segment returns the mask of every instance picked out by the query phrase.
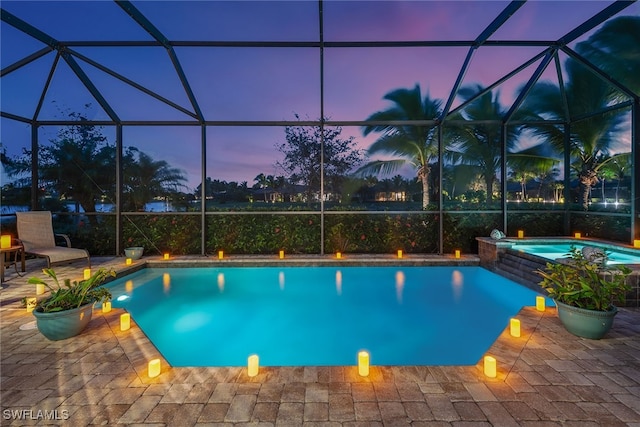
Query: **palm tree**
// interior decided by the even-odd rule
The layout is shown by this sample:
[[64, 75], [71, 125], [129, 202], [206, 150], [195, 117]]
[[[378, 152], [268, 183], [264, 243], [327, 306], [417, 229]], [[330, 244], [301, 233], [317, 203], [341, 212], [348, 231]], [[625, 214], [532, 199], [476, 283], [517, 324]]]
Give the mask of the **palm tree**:
[[[364, 126], [363, 131], [364, 136], [376, 131], [382, 135], [368, 149], [368, 156], [383, 155], [393, 155], [396, 159], [386, 160], [373, 160], [358, 169], [355, 173], [361, 175], [376, 174], [393, 174], [404, 165], [410, 165], [415, 169], [418, 180], [422, 183], [422, 208], [426, 210], [430, 202], [429, 193], [429, 176], [431, 172], [431, 166], [438, 157], [438, 147], [437, 126], [385, 124]], [[409, 121], [431, 121], [438, 117], [441, 111], [441, 100], [431, 99], [427, 92], [423, 99], [419, 83], [412, 89], [396, 89], [386, 94], [383, 98], [392, 102], [392, 106], [385, 110], [374, 113], [368, 117], [366, 121], [386, 122]]]
[[[569, 147], [572, 159], [571, 167], [580, 182], [580, 199], [584, 210], [588, 209], [590, 189], [599, 182], [598, 177], [607, 166], [629, 153], [616, 153], [617, 149], [616, 145], [623, 131], [627, 113], [623, 109], [609, 109], [615, 102], [628, 99], [612, 85], [604, 81], [574, 59], [568, 59], [565, 64], [567, 78], [564, 91], [571, 115], [575, 116], [609, 110], [605, 112], [571, 124], [571, 131]], [[585, 41], [576, 46], [577, 52], [606, 73], [635, 92], [640, 94], [640, 81], [637, 76], [640, 75], [640, 17], [627, 16], [611, 20]], [[560, 88], [548, 82], [537, 83], [521, 108], [534, 118], [543, 118], [563, 121], [567, 119], [563, 105]], [[530, 126], [535, 133], [546, 138], [558, 154], [564, 152], [564, 133], [561, 127], [548, 127]]]
[[631, 153], [624, 153], [619, 155], [614, 159], [606, 164], [603, 171], [603, 184], [605, 177], [609, 179], [616, 179], [615, 202], [619, 202], [619, 196], [620, 184], [625, 178], [628, 171], [632, 169], [631, 158]]
[[577, 47], [578, 51], [610, 76], [637, 94], [640, 94], [640, 49], [640, 16], [624, 16], [608, 21], [585, 42], [580, 43]]
[[[177, 192], [180, 187], [184, 187], [185, 178], [181, 170], [170, 166], [165, 160], [155, 160], [146, 153], [130, 148], [127, 152], [124, 161], [124, 193], [129, 203], [134, 210], [143, 210], [146, 203], [157, 197], [166, 197]], [[137, 153], [137, 160], [134, 153]]]
[[[611, 153], [623, 129], [625, 112], [620, 110], [611, 110], [572, 124], [569, 146], [572, 160], [570, 167], [578, 178], [580, 185], [580, 199], [584, 210], [588, 209], [590, 189], [599, 182], [598, 175], [603, 167], [618, 156]], [[565, 63], [568, 78], [564, 88], [564, 92], [572, 115], [586, 114], [606, 109], [614, 96], [610, 86], [574, 60], [569, 60]], [[540, 82], [532, 90], [522, 106], [523, 111], [538, 119], [565, 120], [565, 112], [559, 87], [547, 82]], [[564, 152], [564, 133], [561, 127], [527, 125], [536, 135], [544, 137], [559, 155]]]
[[269, 186], [270, 180], [269, 178], [273, 179], [272, 175], [267, 176], [263, 173], [259, 173], [254, 179], [259, 187], [259, 188], [263, 190], [264, 200], [264, 202], [267, 202], [267, 193], [266, 188], [270, 187]]
[[[494, 184], [497, 179], [497, 174], [501, 167], [502, 149], [501, 139], [502, 139], [500, 122], [507, 111], [500, 105], [498, 92], [487, 91], [460, 112], [455, 114], [451, 117], [452, 123], [446, 124], [445, 133], [447, 141], [447, 156], [456, 167], [469, 170], [466, 172], [474, 173], [482, 178], [486, 187], [488, 204], [492, 201]], [[459, 90], [458, 94], [465, 103], [485, 89], [480, 85], [468, 85]], [[506, 143], [508, 152], [513, 151], [520, 131], [520, 127], [512, 126], [506, 126]], [[458, 122], [462, 120], [469, 121], [469, 124]], [[487, 121], [495, 121], [495, 123], [482, 123]]]

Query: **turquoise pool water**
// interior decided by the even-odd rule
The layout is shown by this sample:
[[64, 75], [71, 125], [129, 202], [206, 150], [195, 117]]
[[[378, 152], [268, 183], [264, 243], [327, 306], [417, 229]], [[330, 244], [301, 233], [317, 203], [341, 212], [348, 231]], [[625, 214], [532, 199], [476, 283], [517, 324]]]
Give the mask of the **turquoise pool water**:
[[312, 366], [355, 365], [358, 350], [369, 350], [372, 365], [475, 365], [522, 307], [535, 305], [535, 292], [479, 267], [321, 267], [195, 268], [145, 269], [109, 284], [113, 294], [113, 306], [128, 310], [136, 322], [172, 366], [246, 366], [248, 355], [256, 353], [262, 366]]
[[548, 259], [553, 260], [566, 257], [570, 250], [571, 244], [578, 248], [582, 248], [585, 246], [595, 246], [605, 249], [609, 254], [609, 264], [640, 264], [640, 251], [631, 249], [620, 249], [607, 245], [601, 245], [595, 242], [579, 241], [571, 241], [573, 242], [553, 243], [515, 243], [512, 248], [526, 253], [536, 255]]

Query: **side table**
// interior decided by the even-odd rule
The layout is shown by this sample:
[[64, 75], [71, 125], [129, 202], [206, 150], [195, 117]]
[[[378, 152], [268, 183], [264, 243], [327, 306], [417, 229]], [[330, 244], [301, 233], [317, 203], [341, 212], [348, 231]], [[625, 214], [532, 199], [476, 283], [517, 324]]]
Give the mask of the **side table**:
[[[0, 283], [4, 283], [5, 263], [5, 258], [9, 253], [9, 263], [7, 267], [13, 264], [15, 267], [17, 274], [18, 270], [18, 257], [20, 254], [21, 262], [21, 268], [22, 272], [25, 272], [25, 253], [22, 245], [13, 245], [8, 248], [0, 248]], [[12, 255], [15, 257], [11, 260]]]

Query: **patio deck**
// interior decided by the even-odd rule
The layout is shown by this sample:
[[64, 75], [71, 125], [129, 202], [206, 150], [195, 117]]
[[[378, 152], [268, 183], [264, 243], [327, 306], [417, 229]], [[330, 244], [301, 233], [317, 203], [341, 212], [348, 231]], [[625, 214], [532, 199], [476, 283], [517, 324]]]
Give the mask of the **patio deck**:
[[[160, 377], [149, 379], [146, 372], [146, 362], [160, 354], [133, 322], [131, 331], [119, 331], [119, 309], [104, 315], [97, 309], [89, 326], [80, 336], [57, 342], [49, 341], [29, 326], [34, 319], [21, 305], [20, 299], [32, 290], [26, 279], [39, 273], [45, 262], [29, 259], [25, 276], [19, 278], [13, 269], [7, 270], [7, 281], [0, 292], [1, 343], [0, 376], [1, 425], [153, 425], [190, 426], [194, 425], [325, 426], [528, 426], [640, 426], [640, 309], [621, 309], [611, 332], [601, 341], [584, 340], [568, 334], [560, 324], [553, 308], [541, 313], [532, 308], [524, 308], [519, 316], [523, 332], [521, 338], [512, 338], [506, 329], [488, 352], [498, 359], [498, 377], [493, 379], [484, 376], [481, 365], [461, 367], [392, 367], [372, 366], [369, 378], [359, 377], [355, 366], [261, 368], [258, 377], [247, 378], [246, 368], [170, 368], [164, 362]], [[93, 258], [93, 269], [102, 266], [124, 269], [123, 258]], [[84, 264], [55, 269], [63, 277], [80, 277]], [[199, 263], [203, 257], [181, 257], [177, 261]]]

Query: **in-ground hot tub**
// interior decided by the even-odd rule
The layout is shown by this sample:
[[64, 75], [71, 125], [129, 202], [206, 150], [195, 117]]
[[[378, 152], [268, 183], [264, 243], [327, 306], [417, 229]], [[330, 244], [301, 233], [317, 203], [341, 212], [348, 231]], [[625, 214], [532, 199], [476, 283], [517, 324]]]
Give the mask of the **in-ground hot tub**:
[[[543, 268], [546, 262], [566, 257], [571, 245], [580, 248], [587, 246], [597, 247], [606, 250], [610, 257], [610, 261], [615, 264], [625, 264], [633, 270], [628, 279], [631, 290], [626, 297], [625, 307], [640, 307], [640, 249], [619, 243], [592, 239], [580, 239], [565, 237], [517, 238], [493, 239], [489, 237], [478, 237], [478, 252], [481, 265], [490, 270], [498, 273], [502, 273], [500, 264], [506, 255], [518, 255], [529, 261], [535, 260], [539, 263], [537, 268]], [[532, 270], [530, 262], [523, 261], [520, 268]], [[532, 283], [532, 279], [524, 279], [525, 281], [516, 280], [521, 283]], [[515, 280], [514, 275], [504, 274]]]

